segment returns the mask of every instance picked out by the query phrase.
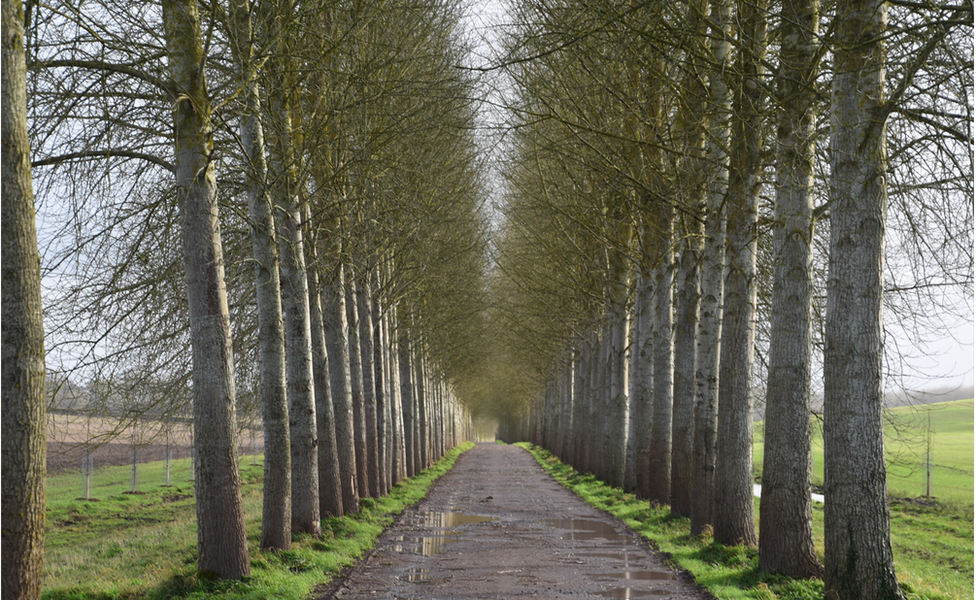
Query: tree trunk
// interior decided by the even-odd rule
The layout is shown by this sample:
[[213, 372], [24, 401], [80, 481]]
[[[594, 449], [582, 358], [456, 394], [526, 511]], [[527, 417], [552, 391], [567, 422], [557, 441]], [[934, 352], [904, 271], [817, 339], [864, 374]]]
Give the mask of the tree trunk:
[[282, 102], [275, 108], [279, 118], [278, 147], [280, 166], [278, 175], [279, 237], [281, 248], [282, 294], [284, 307], [286, 338], [287, 395], [289, 400], [289, 424], [291, 435], [292, 469], [292, 532], [320, 535], [317, 431], [312, 360], [308, 279], [305, 261], [301, 216], [291, 138], [291, 110]]
[[707, 171], [704, 238], [699, 325], [697, 349], [693, 479], [693, 487], [696, 491], [692, 505], [691, 533], [698, 536], [711, 521], [715, 469], [715, 444], [719, 381], [718, 377], [724, 285], [725, 219], [725, 196], [728, 179], [728, 154], [730, 99], [729, 87], [725, 79], [730, 56], [731, 0], [712, 0], [711, 47], [713, 65], [709, 72], [709, 95]]
[[823, 577], [823, 569], [814, 549], [812, 530], [810, 396], [812, 337], [811, 301], [812, 297], [813, 190], [815, 158], [816, 91], [819, 8], [815, 0], [790, 0], [783, 3], [781, 22], [782, 33], [780, 70], [777, 74], [778, 146], [775, 219], [773, 225], [773, 250], [774, 262], [765, 420], [759, 548], [760, 569], [798, 578]]
[[[676, 258], [673, 389], [672, 427], [671, 512], [691, 518], [693, 513], [694, 457], [694, 421], [696, 360], [696, 333], [698, 326], [700, 297], [699, 288], [699, 273], [702, 227], [692, 214], [683, 211], [676, 225], [676, 246], [680, 255]], [[707, 0], [688, 1], [687, 14], [688, 31], [692, 32], [683, 87], [684, 100], [675, 117], [678, 140], [683, 156], [674, 162], [677, 184], [673, 189], [673, 196], [680, 205], [701, 206], [705, 188], [702, 177], [705, 134], [703, 126], [707, 97], [703, 76], [707, 42]]]
[[265, 469], [260, 548], [286, 550], [291, 548], [291, 449], [286, 386], [284, 337], [276, 230], [272, 201], [267, 193], [267, 167], [259, 90], [253, 63], [252, 25], [248, 4], [243, 0], [228, 0], [231, 45], [245, 102], [245, 109], [240, 126], [241, 144], [245, 154], [248, 179], [248, 206], [251, 225], [251, 238], [255, 267], [256, 304], [258, 319], [258, 336], [261, 376], [260, 386], [265, 446]]
[[693, 493], [693, 451], [695, 370], [696, 362], [695, 335], [697, 327], [699, 298], [696, 241], [690, 238], [689, 228], [682, 228], [686, 233], [681, 236], [676, 279], [672, 427], [671, 502], [672, 512], [688, 517], [692, 515]]
[[323, 309], [326, 319], [325, 333], [330, 369], [330, 379], [335, 418], [335, 427], [342, 491], [342, 505], [344, 513], [359, 513], [359, 496], [356, 478], [356, 452], [354, 434], [352, 396], [350, 386], [348, 327], [345, 303], [345, 280], [344, 269], [336, 251], [334, 271], [331, 279], [326, 285], [326, 296], [328, 301]]
[[238, 579], [250, 574], [237, 456], [237, 439], [233, 357], [218, 216], [214, 167], [212, 160], [213, 144], [209, 97], [202, 67], [204, 59], [197, 3], [191, 0], [163, 0], [162, 9], [171, 80], [180, 95], [174, 103], [176, 189], [183, 220], [183, 244], [192, 345], [195, 462], [198, 533], [199, 571], [214, 573], [221, 578]]
[[419, 463], [417, 469], [418, 474], [430, 466], [429, 457], [429, 435], [427, 382], [426, 377], [426, 364], [421, 352], [415, 349], [414, 362], [415, 371], [416, 391], [415, 403], [417, 408], [415, 421], [418, 431], [417, 435]]
[[318, 451], [319, 511], [320, 517], [330, 516], [342, 517], [344, 513], [342, 499], [341, 471], [339, 465], [336, 429], [336, 417], [332, 397], [329, 362], [325, 334], [325, 326], [321, 299], [322, 289], [318, 271], [317, 251], [314, 237], [310, 236], [309, 243], [307, 247], [310, 302], [310, 312], [313, 358], [313, 366], [317, 427]]
[[888, 10], [883, 0], [846, 0], [838, 4], [834, 20], [834, 79], [832, 89], [831, 123], [830, 250], [828, 273], [824, 378], [825, 532], [825, 594], [838, 600], [903, 598], [894, 573], [890, 540], [882, 416], [883, 399], [882, 372], [883, 340], [882, 313], [885, 230], [887, 203], [884, 94], [885, 56], [883, 44]]
[[2, 237], [0, 268], [2, 272], [2, 314], [0, 320], [2, 331], [2, 456], [3, 477], [2, 494], [2, 586], [4, 597], [35, 600], [41, 596], [45, 512], [46, 442], [46, 377], [39, 255], [35, 221], [26, 112], [26, 84], [24, 10], [22, 0], [2, 0], [2, 64], [0, 70], [2, 105], [1, 143], [2, 207], [0, 214]]
[[717, 456], [713, 508], [714, 539], [720, 543], [756, 545], [758, 541], [755, 527], [753, 491], [753, 451], [752, 381], [756, 312], [756, 242], [757, 215], [763, 163], [763, 61], [766, 50], [766, 28], [765, 5], [763, 0], [740, 1], [737, 13], [740, 30], [733, 115], [732, 154], [727, 202], [727, 245], [728, 273], [726, 281], [721, 356], [717, 448], [722, 448]]
[[656, 235], [652, 235], [654, 274], [652, 346], [653, 350], [653, 393], [649, 461], [649, 502], [663, 504], [671, 504], [671, 455], [674, 351], [673, 340], [673, 255], [671, 251], [674, 211], [670, 205], [657, 206], [658, 219]]
[[410, 356], [410, 343], [406, 332], [400, 329], [397, 335], [398, 362], [403, 423], [405, 458], [404, 462], [406, 477], [413, 477], [416, 473], [416, 442], [413, 405], [414, 405], [414, 394], [413, 377]]
[[[639, 324], [636, 330], [637, 336], [634, 346], [638, 357], [637, 366], [633, 376], [636, 380], [633, 389], [638, 398], [634, 403], [635, 412], [633, 416], [636, 439], [635, 444], [635, 466], [636, 490], [638, 497], [645, 499], [650, 496], [650, 465], [653, 389], [653, 304], [654, 294], [652, 265], [647, 261], [641, 267], [635, 311], [635, 317]], [[649, 232], [644, 230], [645, 244], [650, 243]]]
[[633, 493], [637, 493], [637, 482], [638, 478], [636, 465], [637, 455], [637, 436], [646, 433], [636, 425], [639, 417], [638, 398], [639, 372], [641, 368], [642, 359], [640, 348], [642, 321], [643, 316], [640, 311], [642, 275], [638, 273], [637, 289], [635, 293], [633, 315], [631, 326], [629, 350], [628, 407], [629, 418], [628, 423], [624, 490]]
[[356, 461], [356, 472], [359, 497], [369, 497], [369, 490], [367, 470], [366, 429], [365, 407], [363, 383], [363, 372], [362, 356], [360, 346], [360, 323], [358, 307], [358, 294], [354, 271], [350, 268], [350, 276], [346, 283], [346, 303], [349, 335], [350, 377], [353, 408]]
[[377, 495], [387, 495], [390, 486], [389, 477], [391, 462], [389, 454], [391, 434], [390, 422], [391, 418], [390, 412], [386, 355], [384, 347], [385, 323], [380, 308], [379, 281], [375, 270], [371, 274], [372, 303], [371, 301], [372, 342], [377, 440], [376, 445], [376, 458], [378, 489]]
[[[371, 289], [368, 282], [364, 282], [359, 285], [357, 297], [360, 322], [360, 345], [362, 366], [366, 462], [366, 473], [369, 497], [380, 498], [378, 446], [378, 433], [377, 388], [381, 380], [375, 377], [374, 351], [373, 347], [374, 337], [374, 329], [371, 294]], [[364, 279], [369, 275], [363, 274]]]

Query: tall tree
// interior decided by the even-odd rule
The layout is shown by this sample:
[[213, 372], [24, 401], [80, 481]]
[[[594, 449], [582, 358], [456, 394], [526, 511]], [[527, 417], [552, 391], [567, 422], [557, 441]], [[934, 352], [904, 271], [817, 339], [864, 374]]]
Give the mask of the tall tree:
[[718, 420], [716, 466], [712, 521], [715, 540], [725, 544], [757, 544], [752, 479], [753, 418], [752, 413], [752, 388], [756, 322], [757, 274], [757, 218], [763, 166], [764, 132], [764, 62], [767, 44], [765, 0], [739, 0], [737, 10], [738, 48], [734, 74], [731, 150], [729, 181], [725, 202], [728, 210], [726, 243], [727, 269], [722, 331]]
[[774, 260], [765, 420], [759, 550], [760, 568], [794, 577], [822, 577], [822, 567], [814, 549], [812, 530], [810, 388], [812, 344], [813, 244], [813, 196], [818, 59], [819, 2], [815, 0], [789, 0], [782, 3], [779, 28], [780, 58], [776, 82], [777, 142], [775, 208], [773, 231], [773, 252]]
[[203, 69], [204, 54], [197, 3], [193, 0], [162, 0], [162, 11], [171, 80], [177, 95], [173, 109], [177, 197], [183, 218], [183, 246], [192, 346], [195, 461], [198, 533], [199, 569], [229, 579], [238, 579], [250, 574], [237, 456], [237, 432], [233, 359], [216, 193], [210, 101]]
[[890, 539], [882, 413], [884, 393], [882, 383], [883, 338], [882, 313], [887, 185], [885, 70], [884, 38], [887, 27], [887, 3], [883, 0], [843, 0], [837, 4], [833, 21], [834, 76], [832, 85], [830, 151], [830, 239], [824, 365], [824, 433], [825, 489], [825, 594], [843, 600], [899, 599], [903, 597], [895, 576]]
[[694, 535], [700, 534], [711, 521], [715, 468], [715, 444], [719, 386], [719, 367], [724, 289], [725, 223], [725, 194], [728, 183], [728, 153], [731, 94], [729, 84], [725, 79], [729, 70], [731, 51], [731, 0], [712, 0], [709, 24], [711, 43], [711, 62], [707, 78], [709, 83], [707, 120], [708, 148], [705, 204], [700, 209], [704, 224], [704, 240], [702, 253], [700, 309], [696, 364], [696, 389], [694, 437], [693, 486], [697, 492], [693, 499], [691, 529]]
[[246, 0], [228, 0], [229, 35], [244, 104], [240, 127], [242, 151], [246, 160], [248, 204], [254, 260], [260, 367], [260, 387], [265, 446], [265, 469], [261, 548], [288, 550], [291, 546], [291, 455], [286, 388], [284, 333], [282, 322], [281, 291], [273, 204], [268, 193], [267, 167], [254, 46], [250, 3]]
[[46, 414], [46, 375], [40, 277], [40, 261], [36, 232], [26, 111], [27, 107], [24, 20], [24, 8], [22, 0], [2, 0], [2, 62], [0, 68], [2, 111], [0, 168], [2, 172], [2, 257], [0, 261], [2, 272], [2, 315], [0, 319], [2, 330], [2, 462], [3, 471], [2, 500], [2, 586], [5, 597], [28, 600], [40, 598], [44, 542], [47, 419]]

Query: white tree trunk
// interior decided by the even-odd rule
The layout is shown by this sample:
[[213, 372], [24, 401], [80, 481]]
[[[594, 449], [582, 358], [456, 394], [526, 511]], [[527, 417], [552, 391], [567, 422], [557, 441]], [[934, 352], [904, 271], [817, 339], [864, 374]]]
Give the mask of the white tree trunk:
[[702, 258], [700, 313], [697, 349], [693, 484], [696, 494], [692, 505], [691, 532], [698, 536], [711, 521], [712, 498], [715, 469], [715, 444], [719, 381], [718, 377], [724, 288], [725, 218], [724, 202], [728, 179], [728, 148], [731, 99], [726, 77], [730, 58], [731, 0], [712, 0], [711, 7], [712, 67], [708, 74], [709, 88], [708, 140], [704, 244]]

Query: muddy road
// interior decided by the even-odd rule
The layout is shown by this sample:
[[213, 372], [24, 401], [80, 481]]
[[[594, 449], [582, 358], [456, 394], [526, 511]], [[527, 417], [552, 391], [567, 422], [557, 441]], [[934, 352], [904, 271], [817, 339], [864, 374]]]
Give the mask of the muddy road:
[[408, 511], [378, 539], [375, 550], [343, 579], [312, 596], [318, 599], [455, 599], [532, 597], [543, 598], [646, 598], [711, 599], [686, 576], [666, 566], [639, 537], [614, 518], [591, 507], [556, 482], [521, 447], [481, 444], [461, 456], [454, 468], [433, 486], [427, 498]]

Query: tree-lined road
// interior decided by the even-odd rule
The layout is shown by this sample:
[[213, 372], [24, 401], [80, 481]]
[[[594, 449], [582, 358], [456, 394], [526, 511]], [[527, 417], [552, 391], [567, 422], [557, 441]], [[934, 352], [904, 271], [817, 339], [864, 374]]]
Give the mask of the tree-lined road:
[[512, 445], [480, 444], [460, 457], [455, 467], [432, 487], [428, 497], [406, 513], [379, 538], [375, 551], [321, 599], [431, 598], [446, 599], [535, 597], [556, 598], [631, 598], [667, 595], [670, 599], [711, 597], [663, 563], [638, 536], [614, 518], [590, 506], [546, 474], [527, 451]]

